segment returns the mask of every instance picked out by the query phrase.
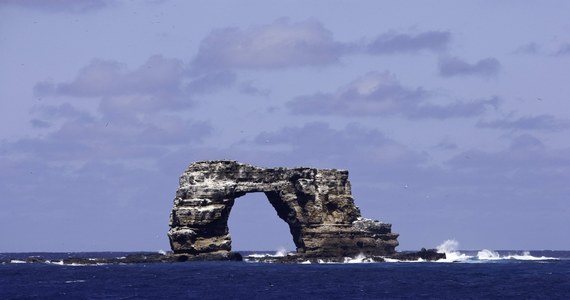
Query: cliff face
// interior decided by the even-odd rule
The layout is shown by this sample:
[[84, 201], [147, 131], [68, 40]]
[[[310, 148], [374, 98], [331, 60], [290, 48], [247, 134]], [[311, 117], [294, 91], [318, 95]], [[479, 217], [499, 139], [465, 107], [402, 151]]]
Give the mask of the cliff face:
[[298, 168], [261, 168], [233, 161], [203, 161], [191, 164], [181, 176], [170, 220], [170, 229], [168, 233], [172, 250], [177, 254], [206, 255], [225, 257], [230, 255], [231, 247], [231, 238], [227, 224], [228, 218], [235, 200], [246, 193], [263, 192], [277, 212], [278, 216], [288, 224], [298, 253], [308, 257], [331, 257], [352, 256], [360, 254], [381, 256], [394, 254], [398, 235], [391, 232], [391, 224], [362, 218], [359, 209], [354, 205], [347, 171], [332, 169]]

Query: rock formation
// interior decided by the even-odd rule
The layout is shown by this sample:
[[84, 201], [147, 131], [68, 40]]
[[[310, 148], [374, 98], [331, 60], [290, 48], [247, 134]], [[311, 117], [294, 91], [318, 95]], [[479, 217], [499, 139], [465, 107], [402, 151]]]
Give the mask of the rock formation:
[[278, 216], [288, 224], [299, 255], [306, 257], [333, 257], [354, 256], [360, 254], [375, 256], [385, 256], [394, 254], [398, 235], [391, 232], [391, 224], [363, 218], [351, 195], [351, 189], [347, 170], [304, 168], [261, 168], [233, 161], [202, 161], [191, 164], [181, 176], [170, 220], [170, 229], [168, 233], [173, 253], [192, 256], [217, 257], [222, 259], [231, 257], [231, 238], [228, 227], [228, 218], [235, 200], [246, 193], [263, 192], [276, 211]]

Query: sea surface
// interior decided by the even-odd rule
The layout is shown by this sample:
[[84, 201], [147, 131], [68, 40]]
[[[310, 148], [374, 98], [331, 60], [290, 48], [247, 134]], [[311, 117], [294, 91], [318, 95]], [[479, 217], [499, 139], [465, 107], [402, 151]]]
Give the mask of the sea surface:
[[[62, 265], [57, 261], [67, 257], [120, 257], [130, 253], [105, 252], [89, 253], [0, 253], [0, 261], [7, 261], [0, 265], [0, 299], [400, 299], [404, 298], [419, 299], [570, 299], [570, 251], [524, 251], [514, 250], [498, 251], [483, 250], [479, 251], [447, 251], [447, 260], [435, 262], [398, 262], [368, 263], [364, 257], [346, 258], [345, 263], [323, 264], [288, 264], [248, 262], [200, 262], [111, 265]], [[29, 256], [41, 257], [46, 262], [38, 263], [22, 263]], [[284, 253], [268, 253], [268, 255], [287, 255]], [[254, 252], [242, 252], [248, 256]]]

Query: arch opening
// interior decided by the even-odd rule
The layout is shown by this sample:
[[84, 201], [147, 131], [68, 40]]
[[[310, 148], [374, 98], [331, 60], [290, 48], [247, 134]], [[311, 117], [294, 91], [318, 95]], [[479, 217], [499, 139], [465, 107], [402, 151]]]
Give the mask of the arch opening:
[[295, 250], [296, 246], [289, 226], [278, 213], [279, 211], [270, 199], [270, 196], [262, 192], [249, 192], [235, 199], [228, 217], [228, 228], [232, 243], [232, 251], [269, 251], [290, 252]]

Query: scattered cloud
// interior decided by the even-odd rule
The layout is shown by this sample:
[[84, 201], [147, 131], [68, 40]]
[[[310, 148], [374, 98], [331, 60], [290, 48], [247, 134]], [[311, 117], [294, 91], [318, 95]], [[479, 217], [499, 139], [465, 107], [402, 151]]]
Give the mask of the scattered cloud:
[[342, 56], [362, 51], [372, 55], [402, 53], [416, 53], [422, 51], [442, 52], [446, 49], [451, 39], [451, 33], [444, 31], [426, 31], [415, 34], [388, 32], [380, 35], [367, 44], [363, 44], [359, 42], [343, 42], [335, 41], [332, 33], [319, 22], [314, 20], [298, 22], [292, 22], [285, 18], [281, 18], [270, 24], [254, 26], [244, 30], [236, 27], [231, 27], [213, 30], [201, 43], [198, 53], [191, 64], [194, 68], [203, 70], [228, 69], [274, 69], [305, 66], [323, 66], [338, 63]]
[[122, 63], [115, 61], [95, 59], [86, 66], [80, 69], [76, 77], [68, 82], [55, 83], [51, 82], [39, 82], [34, 87], [34, 93], [40, 97], [50, 96], [54, 97], [63, 96], [75, 98], [93, 98], [99, 101], [100, 111], [108, 116], [124, 116], [132, 111], [137, 112], [154, 112], [158, 111], [187, 109], [194, 105], [193, 95], [215, 92], [233, 86], [236, 80], [236, 75], [229, 71], [219, 71], [198, 73], [190, 72], [181, 60], [154, 55], [138, 68], [130, 70]]
[[191, 78], [180, 60], [154, 55], [138, 68], [130, 70], [124, 65], [116, 61], [94, 60], [79, 71], [77, 76], [69, 82], [57, 83], [38, 83], [35, 87], [35, 93], [41, 96], [59, 97], [64, 96], [76, 101], [80, 98], [92, 98], [98, 105], [95, 112], [78, 109], [76, 104], [68, 102], [56, 105], [36, 105], [31, 111], [33, 117], [30, 123], [36, 128], [50, 128], [49, 132], [37, 137], [25, 138], [6, 145], [11, 152], [32, 157], [42, 157], [49, 161], [63, 161], [68, 160], [74, 163], [95, 160], [109, 161], [123, 159], [127, 161], [134, 159], [152, 161], [154, 156], [162, 155], [174, 147], [191, 144], [199, 144], [214, 131], [208, 121], [192, 120], [185, 116], [172, 114], [172, 112], [191, 108], [194, 103], [188, 95], [210, 92], [232, 84], [235, 80], [235, 74], [228, 72], [220, 72], [197, 75]]
[[408, 108], [414, 106], [424, 98], [428, 96], [428, 92], [421, 88], [409, 88], [401, 85], [395, 76], [389, 72], [387, 71], [381, 73], [377, 72], [372, 72], [360, 77], [333, 93], [318, 93], [313, 95], [301, 96], [286, 104], [293, 113], [300, 114], [348, 115], [383, 115], [397, 113], [404, 111]]
[[371, 54], [382, 54], [405, 53], [413, 53], [425, 50], [428, 51], [439, 52], [445, 50], [451, 39], [451, 33], [444, 31], [426, 31], [415, 35], [391, 32], [383, 34], [379, 36], [366, 46], [367, 52]]
[[49, 128], [53, 125], [51, 123], [46, 121], [35, 118], [34, 118], [30, 120], [30, 124], [35, 128]]
[[555, 55], [559, 56], [570, 55], [570, 43], [566, 43], [566, 44], [561, 45], [559, 49], [555, 54]]
[[83, 111], [78, 109], [69, 103], [63, 103], [58, 105], [37, 105], [31, 109], [31, 113], [37, 117], [42, 119], [53, 120], [76, 120], [86, 122], [91, 122], [95, 119], [89, 112]]
[[491, 57], [479, 60], [475, 63], [469, 63], [459, 58], [455, 57], [448, 57], [440, 59], [439, 64], [439, 74], [444, 77], [448, 77], [468, 75], [483, 76], [488, 76], [496, 74], [499, 72], [501, 66], [500, 62], [496, 59]]
[[242, 82], [239, 87], [239, 91], [240, 93], [252, 96], [267, 96], [272, 92], [268, 89], [261, 89], [255, 86], [253, 82], [251, 81], [245, 81], [247, 82]]
[[299, 126], [289, 126], [274, 132], [262, 132], [253, 139], [253, 143], [258, 147], [269, 146], [267, 147], [286, 146], [276, 157], [284, 161], [302, 163], [309, 165], [328, 167], [335, 166], [357, 168], [367, 168], [372, 165], [414, 165], [423, 160], [422, 156], [412, 151], [403, 145], [387, 137], [378, 130], [364, 128], [355, 123], [349, 124], [344, 128], [340, 129], [331, 128], [326, 122], [312, 122]]
[[215, 91], [232, 86], [236, 80], [236, 76], [233, 72], [225, 71], [218, 71], [216, 72], [206, 73], [197, 77], [187, 84], [186, 91], [190, 94], [198, 94], [207, 93]]
[[62, 124], [50, 132], [38, 137], [24, 138], [3, 146], [10, 152], [21, 156], [48, 161], [70, 162], [82, 162], [102, 160], [111, 160], [151, 159], [155, 156], [167, 152], [170, 146], [193, 144], [199, 143], [212, 133], [212, 126], [207, 122], [184, 119], [180, 117], [157, 114], [147, 115], [143, 118], [132, 116], [117, 118], [110, 117], [103, 112], [100, 116], [92, 115], [74, 108], [69, 104], [65, 104], [58, 106], [45, 106], [38, 109], [36, 114], [43, 117], [34, 119], [33, 123], [40, 124], [47, 123], [44, 118], [59, 119]]
[[435, 105], [426, 101], [432, 94], [420, 87], [412, 88], [403, 86], [391, 72], [386, 71], [382, 73], [371, 72], [361, 77], [332, 93], [320, 93], [298, 97], [286, 104], [293, 114], [363, 116], [374, 116], [397, 115], [415, 119], [426, 118], [446, 119], [456, 117], [470, 117], [482, 114], [488, 105], [494, 106], [498, 105], [498, 98], [468, 102], [457, 101], [453, 103], [442, 105]]
[[448, 138], [439, 142], [439, 143], [432, 147], [432, 149], [439, 150], [453, 150], [458, 149], [458, 145], [453, 141], [452, 141]]
[[48, 1], [44, 0], [0, 0], [0, 6], [16, 6], [50, 12], [82, 13], [98, 10], [109, 6], [114, 5], [114, 1], [106, 0], [52, 0]]
[[516, 49], [513, 53], [516, 54], [538, 54], [540, 50], [540, 46], [535, 42], [530, 42], [530, 43], [523, 45]]
[[469, 102], [457, 101], [444, 105], [439, 105], [425, 104], [418, 107], [414, 110], [412, 110], [408, 113], [410, 118], [429, 118], [442, 119], [467, 117], [471, 117], [481, 115], [490, 107], [496, 109], [501, 101], [496, 97], [490, 97], [492, 98], [475, 100]]
[[47, 82], [41, 82], [36, 85], [34, 89], [36, 93], [41, 96], [52, 95], [59, 95], [79, 97], [93, 97], [112, 96], [136, 94], [157, 95], [170, 95], [178, 93], [183, 73], [183, 65], [181, 61], [177, 59], [169, 59], [159, 55], [153, 55], [142, 66], [135, 70], [130, 71], [121, 63], [114, 61], [95, 59], [88, 65], [80, 70], [78, 75], [72, 82], [66, 83], [55, 84]]
[[233, 27], [213, 30], [201, 43], [198, 53], [191, 64], [195, 67], [201, 69], [273, 69], [303, 66], [323, 66], [336, 63], [346, 49], [346, 45], [334, 40], [332, 32], [325, 28], [320, 22], [313, 20], [298, 22], [291, 22], [283, 17], [270, 24], [251, 27], [245, 30]]
[[570, 149], [550, 149], [538, 138], [530, 134], [522, 134], [514, 137], [506, 149], [493, 152], [474, 149], [461, 153], [447, 162], [448, 165], [453, 167], [457, 171], [465, 171], [474, 172], [495, 178], [502, 178], [501, 181], [509, 180], [514, 176], [519, 176], [530, 179], [536, 180], [540, 180], [541, 184], [546, 184], [547, 178], [539, 178], [546, 175], [549, 178], [558, 177], [561, 172], [570, 174]]
[[543, 114], [542, 115], [521, 117], [516, 119], [502, 119], [491, 121], [480, 121], [477, 123], [477, 127], [484, 128], [508, 129], [523, 130], [546, 130], [555, 131], [570, 128], [570, 121], [566, 120], [561, 120], [551, 115]]
[[537, 138], [532, 135], [528, 134], [524, 134], [522, 135], [516, 136], [512, 139], [511, 144], [509, 150], [515, 150], [519, 149], [530, 150], [540, 150], [545, 149], [545, 147], [543, 143]]

